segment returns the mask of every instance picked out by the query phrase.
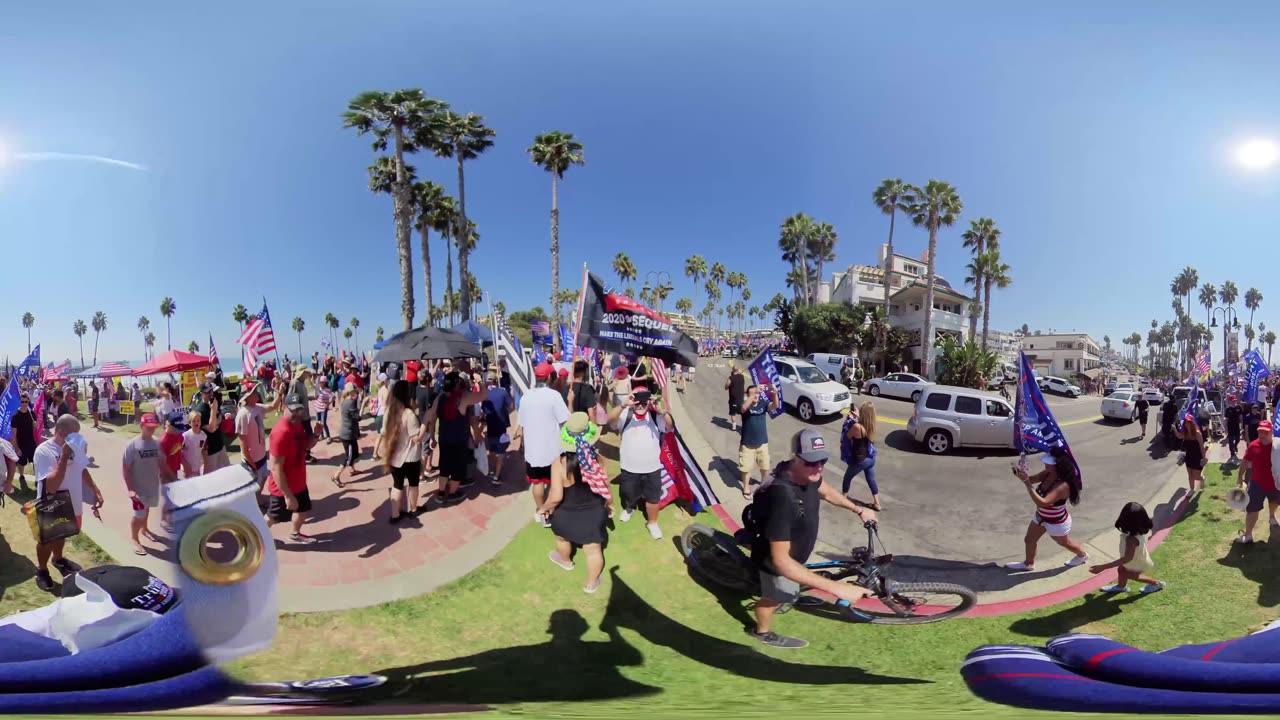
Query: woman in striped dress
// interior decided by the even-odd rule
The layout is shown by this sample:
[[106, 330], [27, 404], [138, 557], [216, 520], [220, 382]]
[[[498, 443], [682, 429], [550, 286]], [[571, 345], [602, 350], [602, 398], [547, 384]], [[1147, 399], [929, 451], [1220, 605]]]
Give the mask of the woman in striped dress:
[[1007, 569], [1015, 571], [1033, 570], [1039, 541], [1046, 533], [1055, 542], [1074, 554], [1065, 564], [1068, 568], [1084, 564], [1089, 558], [1081, 546], [1069, 538], [1072, 523], [1067, 504], [1078, 505], [1081, 486], [1080, 478], [1072, 458], [1062, 448], [1056, 448], [1041, 457], [1045, 469], [1033, 476], [1029, 475], [1023, 467], [1015, 466], [1012, 471], [1024, 484], [1035, 507], [1035, 513], [1024, 538], [1025, 548], [1025, 561], [1006, 564]]

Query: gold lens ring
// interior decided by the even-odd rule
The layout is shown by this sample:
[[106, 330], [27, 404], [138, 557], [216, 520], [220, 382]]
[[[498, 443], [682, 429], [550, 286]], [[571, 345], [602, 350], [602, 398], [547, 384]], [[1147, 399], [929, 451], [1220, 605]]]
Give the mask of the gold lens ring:
[[[243, 582], [254, 576], [263, 562], [265, 552], [262, 539], [256, 527], [245, 516], [230, 510], [214, 510], [199, 516], [184, 530], [179, 547], [179, 560], [184, 571], [198, 582], [210, 585], [229, 585]], [[235, 555], [228, 561], [219, 561], [210, 556], [208, 544], [217, 535], [224, 533], [230, 535], [236, 546]]]

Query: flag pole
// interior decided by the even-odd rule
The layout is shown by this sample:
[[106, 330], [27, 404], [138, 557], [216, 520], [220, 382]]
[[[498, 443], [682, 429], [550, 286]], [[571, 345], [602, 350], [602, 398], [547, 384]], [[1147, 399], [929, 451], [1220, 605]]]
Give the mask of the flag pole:
[[[279, 356], [278, 343], [272, 343], [276, 346], [275, 349], [276, 365], [278, 369], [283, 369]], [[263, 298], [264, 306], [264, 311], [269, 321], [269, 310], [267, 302], [264, 294]], [[274, 326], [273, 328], [273, 336], [274, 334]]]
[[494, 362], [495, 366], [499, 365], [498, 325], [491, 294], [486, 291], [486, 298], [490, 311], [490, 317], [493, 333], [493, 340]]
[[578, 301], [574, 329], [574, 346], [573, 357], [576, 362], [578, 357], [580, 344], [578, 341], [585, 302], [585, 297], [588, 280], [588, 267], [586, 262], [583, 263], [582, 285]]

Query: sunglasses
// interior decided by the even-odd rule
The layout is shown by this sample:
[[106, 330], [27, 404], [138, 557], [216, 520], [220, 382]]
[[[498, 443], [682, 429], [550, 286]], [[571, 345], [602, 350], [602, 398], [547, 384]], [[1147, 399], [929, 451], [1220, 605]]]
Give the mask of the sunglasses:
[[803, 460], [804, 465], [809, 468], [817, 468], [825, 466], [828, 461], [824, 458], [823, 460], [812, 462], [805, 460]]

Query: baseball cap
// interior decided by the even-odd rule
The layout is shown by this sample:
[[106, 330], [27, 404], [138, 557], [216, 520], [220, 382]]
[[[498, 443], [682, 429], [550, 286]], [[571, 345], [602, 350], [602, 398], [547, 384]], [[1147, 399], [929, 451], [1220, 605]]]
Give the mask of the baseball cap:
[[536, 377], [540, 379], [545, 379], [551, 376], [555, 371], [554, 366], [544, 363], [535, 367], [534, 372]]
[[177, 591], [143, 568], [128, 566], [104, 565], [76, 572], [77, 578], [64, 580], [62, 588], [62, 597], [69, 598], [85, 594], [85, 589], [80, 586], [80, 578], [89, 581], [105, 592], [118, 608], [144, 610], [164, 614], [178, 603]]
[[792, 436], [791, 447], [793, 454], [808, 462], [818, 462], [827, 460], [831, 457], [826, 448], [825, 440], [821, 434], [814, 430], [804, 429]]
[[290, 410], [306, 409], [306, 405], [302, 398], [299, 394], [291, 394], [286, 399], [286, 407]]
[[1257, 429], [1260, 431], [1264, 431], [1271, 432], [1273, 429], [1272, 421], [1263, 419], [1259, 424]]
[[144, 413], [140, 418], [140, 425], [146, 427], [157, 427], [160, 425], [160, 421], [155, 413]]
[[651, 392], [646, 388], [640, 388], [635, 390], [633, 395], [636, 402], [648, 402], [651, 398]]
[[206, 393], [212, 393], [217, 391], [217, 386], [211, 382], [206, 382], [201, 388], [201, 392]]
[[558, 373], [559, 377], [568, 377], [569, 373], [568, 369], [561, 367], [563, 368], [559, 368]]

